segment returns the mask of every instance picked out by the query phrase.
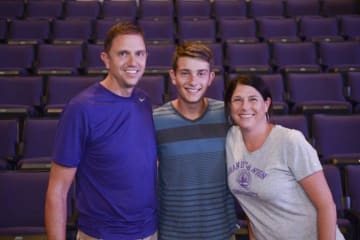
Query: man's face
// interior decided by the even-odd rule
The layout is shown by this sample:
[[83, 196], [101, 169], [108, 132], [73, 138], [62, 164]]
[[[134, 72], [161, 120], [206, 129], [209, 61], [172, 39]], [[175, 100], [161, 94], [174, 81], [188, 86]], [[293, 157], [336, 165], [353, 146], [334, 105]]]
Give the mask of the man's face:
[[188, 103], [197, 103], [202, 100], [215, 75], [213, 72], [211, 72], [209, 63], [203, 60], [195, 58], [187, 57], [179, 57], [176, 70], [170, 70], [170, 75], [173, 84], [177, 87], [179, 99], [180, 99]]
[[112, 79], [116, 80], [119, 86], [123, 88], [133, 88], [137, 83], [142, 76], [145, 70], [147, 55], [145, 44], [143, 39], [141, 35], [132, 34], [130, 35], [120, 35], [114, 38], [110, 49], [108, 53], [102, 53], [102, 59], [104, 62], [109, 74]]

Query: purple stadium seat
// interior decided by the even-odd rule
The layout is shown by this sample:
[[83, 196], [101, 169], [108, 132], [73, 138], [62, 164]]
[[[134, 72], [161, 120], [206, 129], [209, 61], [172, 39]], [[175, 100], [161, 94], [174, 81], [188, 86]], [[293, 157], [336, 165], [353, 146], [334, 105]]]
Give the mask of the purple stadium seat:
[[229, 19], [245, 18], [246, 16], [246, 1], [244, 0], [225, 0], [227, 1], [219, 0], [214, 0], [212, 8], [213, 8], [213, 17], [218, 20], [223, 19]]
[[347, 39], [350, 40], [360, 40], [360, 15], [344, 15], [342, 16], [341, 17], [341, 22], [340, 20], [341, 25], [340, 27], [342, 35]]
[[137, 86], [142, 89], [147, 93], [151, 100], [153, 108], [160, 107], [163, 103], [164, 105], [165, 89], [165, 79], [163, 75], [155, 75], [151, 76], [143, 76], [139, 82]]
[[236, 19], [220, 18], [218, 21], [218, 33], [219, 37], [223, 43], [254, 43], [258, 42], [258, 39], [256, 33], [257, 32], [255, 19], [249, 18], [244, 18]]
[[337, 19], [334, 17], [329, 17], [327, 18], [319, 16], [303, 16], [300, 21], [300, 27], [299, 25], [300, 34], [305, 41], [309, 41], [320, 42], [324, 41], [328, 42], [335, 41], [342, 41], [343, 37], [341, 36], [339, 31]]
[[289, 17], [293, 17], [310, 16], [308, 15], [313, 16], [320, 15], [320, 1], [318, 0], [300, 0], [302, 1], [296, 0], [287, 0], [286, 3], [286, 15]]
[[323, 168], [324, 175], [326, 179], [330, 189], [334, 201], [336, 206], [337, 214], [337, 224], [346, 239], [353, 239], [354, 233], [354, 226], [349, 218], [345, 217], [345, 207], [343, 203], [342, 203], [345, 197], [344, 193], [342, 188], [344, 184], [342, 180], [339, 168], [333, 165], [324, 165]]
[[322, 3], [322, 14], [326, 16], [332, 16], [345, 15], [354, 14], [355, 12], [355, 1], [351, 0], [323, 0]]
[[176, 17], [179, 19], [184, 18], [197, 19], [201, 18], [205, 18], [207, 19], [211, 17], [211, 5], [210, 1], [206, 0], [188, 0], [184, 1], [175, 1], [175, 5]]
[[267, 74], [259, 75], [264, 81], [269, 88], [272, 96], [272, 113], [275, 114], [284, 114], [288, 113], [289, 109], [288, 110], [288, 105], [285, 101], [284, 90], [285, 92], [284, 82], [281, 74], [276, 73], [274, 74]]
[[64, 10], [65, 11], [64, 18], [78, 18], [93, 19], [93, 20], [97, 19], [100, 15], [100, 11], [101, 7], [100, 2], [96, 1], [65, 1]]
[[44, 215], [45, 197], [48, 184], [49, 172], [29, 172], [8, 171], [4, 172], [0, 172], [0, 189], [1, 193], [0, 204], [1, 214], [7, 218], [1, 218], [0, 223], [0, 236], [5, 237], [9, 237], [11, 240], [10, 236], [19, 238], [35, 236], [39, 238], [46, 238], [44, 220]]
[[[2, 196], [0, 199], [0, 211], [4, 217], [0, 218], [0, 238], [5, 239], [46, 239], [44, 219], [45, 198], [48, 186], [49, 172], [47, 171], [4, 171], [0, 173], [0, 195]], [[74, 194], [74, 187], [72, 185], [69, 191], [67, 202], [67, 215], [69, 220], [74, 215], [74, 207], [72, 201]]]
[[101, 76], [49, 76], [47, 80], [46, 103], [45, 101], [44, 113], [49, 116], [51, 115], [59, 116], [62, 112], [64, 107], [69, 101], [72, 98], [81, 91], [93, 84], [100, 81], [104, 78]]
[[175, 44], [150, 44], [148, 45], [147, 46], [148, 55], [147, 62], [147, 66], [145, 70], [145, 74], [150, 75], [148, 74], [153, 74], [157, 75], [159, 74], [168, 76], [168, 72], [171, 68], [172, 59], [174, 50], [175, 50]]
[[18, 123], [16, 119], [6, 120], [8, 119], [1, 119], [0, 122], [0, 170], [3, 170], [11, 168], [12, 163], [14, 163], [16, 156], [16, 147], [18, 143], [19, 134], [19, 130]]
[[348, 72], [348, 78], [349, 96], [350, 101], [352, 101], [354, 105], [354, 112], [356, 113], [360, 113], [360, 72]]
[[312, 121], [312, 135], [314, 139], [314, 145], [321, 157], [321, 161], [325, 163], [329, 162], [333, 164], [345, 164], [354, 163], [358, 164], [360, 157], [359, 141], [356, 136], [359, 136], [360, 132], [360, 115], [330, 115], [314, 114]]
[[270, 121], [275, 124], [278, 124], [288, 128], [299, 130], [305, 137], [306, 139], [310, 140], [309, 135], [309, 131], [306, 117], [303, 115], [274, 115], [270, 117]]
[[147, 18], [143, 18], [138, 20], [138, 25], [141, 26], [144, 32], [145, 38], [146, 41], [151, 44], [171, 43], [175, 44], [175, 38], [176, 34], [175, 25], [173, 19], [167, 18], [163, 18], [155, 20]]
[[18, 0], [2, 0], [4, 1], [0, 1], [0, 18], [7, 19], [19, 19], [23, 18], [25, 9], [25, 5], [24, 1]]
[[225, 54], [225, 63], [230, 73], [244, 73], [248, 72], [257, 73], [268, 73], [272, 70], [269, 64], [270, 56], [268, 45], [265, 43], [258, 43], [240, 44], [236, 44], [230, 43], [226, 45]]
[[86, 47], [86, 53], [85, 57], [84, 70], [87, 75], [103, 75], [107, 74], [107, 70], [104, 63], [101, 58], [100, 56], [102, 51], [103, 51], [103, 45], [93, 44], [88, 44]]
[[52, 44], [81, 44], [86, 43], [91, 40], [92, 34], [92, 21], [85, 19], [69, 19], [65, 20], [53, 20], [53, 29]]
[[341, 75], [338, 73], [289, 73], [286, 80], [286, 85], [290, 102], [292, 103], [291, 112], [296, 113], [344, 113], [351, 113], [351, 106], [349, 102], [347, 102], [343, 93], [343, 81]]
[[356, 41], [344, 41], [342, 42], [321, 42], [319, 45], [319, 51], [321, 62], [324, 67], [326, 71], [340, 72], [349, 71], [360, 71], [360, 42]]
[[345, 166], [345, 173], [346, 185], [347, 195], [350, 199], [350, 210], [359, 215], [360, 211], [360, 190], [359, 186], [360, 178], [360, 166], [358, 165], [347, 165], [349, 166]]
[[26, 17], [27, 19], [32, 18], [48, 19], [50, 20], [59, 19], [63, 17], [63, 2], [61, 1], [46, 0], [38, 1], [31, 0], [27, 2], [27, 6]]
[[174, 16], [174, 5], [173, 1], [163, 0], [158, 1], [148, 0], [142, 0], [141, 2], [140, 0], [139, 11], [139, 18], [142, 19], [148, 19], [157, 20], [168, 19], [173, 20]]
[[196, 41], [206, 43], [216, 42], [216, 28], [215, 21], [212, 19], [195, 19], [197, 20], [189, 19], [179, 19], [178, 22], [178, 26], [177, 37], [179, 41], [179, 42], [192, 41]]
[[0, 75], [27, 75], [31, 72], [35, 58], [35, 53], [33, 45], [16, 45], [0, 44]]
[[57, 126], [59, 119], [46, 119], [42, 118], [40, 119], [25, 119], [24, 125], [23, 136], [21, 136], [21, 143], [20, 157], [17, 163], [17, 168], [25, 170], [26, 169], [49, 169], [52, 158], [52, 152], [55, 139], [56, 132]]
[[78, 75], [80, 70], [82, 66], [83, 58], [83, 51], [81, 45], [70, 45], [44, 44], [40, 44], [38, 50], [38, 63], [36, 66], [36, 73], [42, 75]]
[[136, 1], [132, 0], [124, 0], [120, 1], [103, 1], [102, 10], [102, 18], [105, 19], [114, 19], [124, 21], [134, 22], [137, 16], [137, 10]]
[[26, 21], [22, 20], [13, 20], [10, 22], [9, 33], [6, 41], [10, 44], [33, 44], [33, 45], [42, 43], [47, 42], [50, 36], [50, 24], [49, 20], [45, 19], [27, 19]]
[[288, 42], [290, 43], [275, 42], [272, 49], [273, 51], [273, 63], [275, 67], [278, 72], [321, 72], [321, 67], [318, 63], [316, 48], [315, 44], [311, 42]]
[[41, 100], [43, 88], [43, 81], [42, 77], [38, 76], [17, 76], [15, 77], [0, 77], [0, 116], [10, 117], [14, 116], [16, 117], [35, 116], [39, 116], [38, 108], [41, 104]]
[[249, 3], [249, 16], [257, 18], [259, 17], [278, 16], [283, 16], [284, 14], [284, 5], [282, 0], [251, 0]]
[[292, 42], [301, 41], [297, 34], [298, 33], [297, 28], [297, 23], [295, 18], [272, 17], [268, 17], [266, 18], [260, 18], [257, 20], [258, 28], [258, 33], [260, 38], [265, 41], [274, 42]]

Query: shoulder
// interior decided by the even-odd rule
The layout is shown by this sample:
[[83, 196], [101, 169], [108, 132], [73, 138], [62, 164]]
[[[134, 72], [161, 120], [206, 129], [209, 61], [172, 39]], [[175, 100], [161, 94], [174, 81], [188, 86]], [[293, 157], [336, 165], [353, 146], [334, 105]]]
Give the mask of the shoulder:
[[222, 101], [210, 98], [208, 98], [208, 101], [209, 109], [213, 111], [224, 111], [224, 102]]
[[72, 98], [66, 105], [64, 109], [64, 113], [62, 114], [78, 115], [82, 113], [83, 114], [87, 111], [88, 111], [89, 106], [90, 106], [99, 99], [100, 88], [99, 83], [96, 83], [85, 89]]
[[285, 147], [283, 149], [288, 152], [297, 154], [301, 152], [307, 152], [311, 153], [315, 152], [315, 151], [311, 145], [306, 139], [302, 132], [298, 130], [288, 128], [278, 125], [276, 125], [276, 132], [274, 142], [278, 143], [276, 144], [280, 144]]
[[298, 130], [294, 129], [292, 129], [279, 125], [275, 125], [275, 136], [284, 140], [284, 141], [289, 143], [292, 144], [302, 143], [304, 140], [306, 143], [306, 140], [302, 132]]
[[154, 109], [153, 112], [153, 114], [154, 118], [163, 117], [170, 114], [173, 114], [173, 110], [171, 104], [171, 102], [168, 102], [163, 105], [159, 107]]
[[238, 126], [234, 125], [230, 127], [227, 133], [227, 134], [226, 138], [228, 142], [232, 142], [240, 139], [241, 141], [242, 137], [241, 136], [241, 132]]

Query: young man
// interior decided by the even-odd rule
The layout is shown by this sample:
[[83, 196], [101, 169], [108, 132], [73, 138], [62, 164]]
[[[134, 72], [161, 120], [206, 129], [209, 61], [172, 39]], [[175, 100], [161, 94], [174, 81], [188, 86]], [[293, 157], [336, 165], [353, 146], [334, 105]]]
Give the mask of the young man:
[[101, 58], [109, 72], [105, 79], [82, 92], [67, 105], [60, 121], [57, 134], [55, 148], [46, 201], [46, 226], [49, 240], [65, 239], [66, 213], [66, 202], [68, 191], [76, 176], [76, 207], [79, 213], [77, 239], [156, 239], [157, 217], [156, 212], [157, 208], [155, 188], [156, 184], [156, 140], [150, 100], [146, 94], [135, 87], [144, 72], [147, 56], [143, 33], [141, 29], [131, 24], [119, 24], [112, 27], [107, 33]]
[[174, 240], [197, 239], [229, 240], [236, 228], [236, 219], [233, 198], [228, 189], [226, 178], [225, 144], [226, 128], [223, 102], [204, 97], [205, 92], [215, 77], [215, 73], [211, 70], [212, 64], [212, 53], [205, 45], [191, 42], [178, 46], [173, 59], [173, 69], [169, 72], [172, 84], [176, 86], [178, 93], [178, 98], [157, 109], [153, 113], [157, 135], [159, 162], [159, 177], [158, 181], [159, 203], [159, 239], [163, 240], [170, 239]]

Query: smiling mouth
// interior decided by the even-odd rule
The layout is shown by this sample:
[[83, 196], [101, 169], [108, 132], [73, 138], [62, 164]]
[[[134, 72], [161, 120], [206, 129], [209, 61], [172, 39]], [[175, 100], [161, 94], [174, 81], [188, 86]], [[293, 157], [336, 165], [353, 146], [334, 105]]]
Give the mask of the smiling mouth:
[[187, 92], [192, 93], [196, 93], [200, 91], [200, 89], [196, 88], [185, 88]]
[[239, 117], [243, 119], [247, 119], [252, 117], [256, 114], [239, 114]]
[[135, 73], [139, 72], [139, 70], [133, 69], [129, 69], [124, 71], [127, 73], [132, 74], [137, 74]]

